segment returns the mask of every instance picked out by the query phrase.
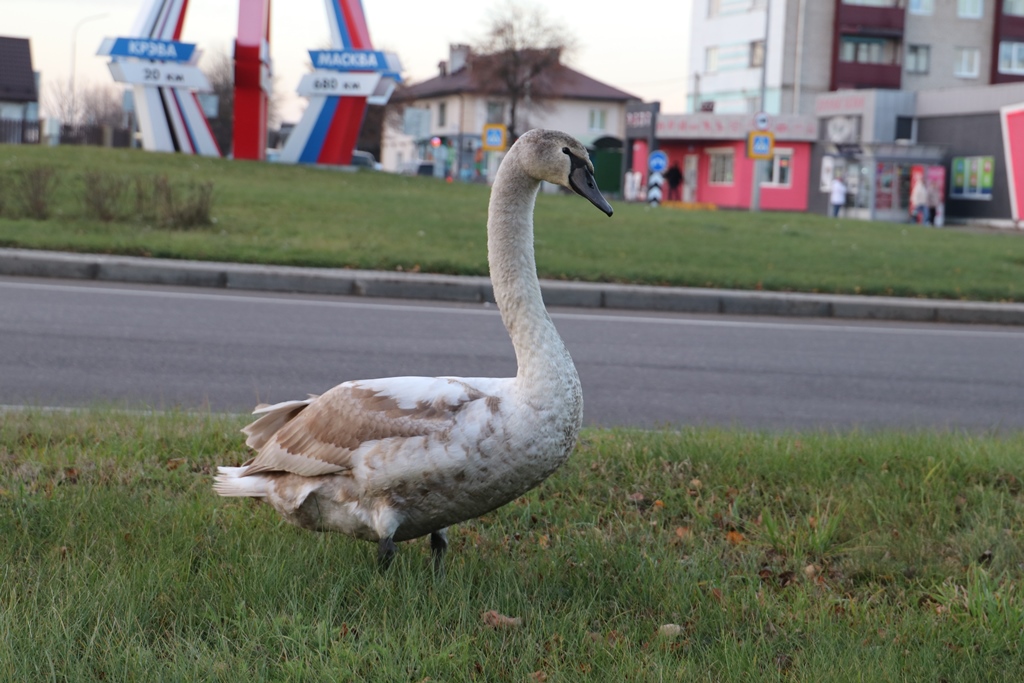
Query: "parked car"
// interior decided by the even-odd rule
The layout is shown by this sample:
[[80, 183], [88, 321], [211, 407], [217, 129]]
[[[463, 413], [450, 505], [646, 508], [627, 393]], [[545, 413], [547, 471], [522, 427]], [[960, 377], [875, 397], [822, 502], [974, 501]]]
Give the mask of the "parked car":
[[408, 175], [433, 176], [434, 172], [434, 166], [433, 162], [420, 160], [413, 160], [402, 165], [401, 173]]
[[359, 150], [354, 150], [352, 156], [351, 165], [358, 168], [364, 168], [372, 170], [381, 170], [381, 165], [370, 152]]

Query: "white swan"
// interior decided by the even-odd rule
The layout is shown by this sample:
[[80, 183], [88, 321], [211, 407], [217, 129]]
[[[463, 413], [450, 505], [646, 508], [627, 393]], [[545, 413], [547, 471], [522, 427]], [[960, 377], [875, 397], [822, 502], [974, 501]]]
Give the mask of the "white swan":
[[515, 350], [519, 369], [515, 378], [402, 377], [344, 382], [318, 397], [257, 407], [258, 419], [243, 430], [256, 455], [241, 467], [218, 467], [214, 488], [219, 495], [263, 498], [292, 524], [312, 530], [339, 532], [378, 543], [378, 559], [385, 568], [396, 553], [395, 542], [430, 534], [435, 567], [439, 569], [447, 544], [446, 527], [498, 508], [538, 485], [565, 461], [575, 444], [582, 421], [582, 393], [576, 369], [544, 306], [536, 271], [533, 240], [533, 211], [541, 180], [574, 190], [610, 216], [613, 210], [597, 188], [587, 151], [577, 140], [559, 131], [531, 130], [518, 139], [503, 159], [493, 184], [488, 213], [488, 258], [495, 299]]

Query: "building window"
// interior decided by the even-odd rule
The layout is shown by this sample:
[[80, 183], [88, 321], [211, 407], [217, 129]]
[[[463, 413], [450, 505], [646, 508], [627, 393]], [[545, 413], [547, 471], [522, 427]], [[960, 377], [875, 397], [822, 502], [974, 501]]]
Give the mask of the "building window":
[[588, 126], [588, 130], [594, 132], [606, 131], [607, 110], [602, 108], [602, 109], [589, 109]]
[[779, 149], [777, 148], [773, 157], [768, 163], [762, 164], [763, 173], [761, 183], [763, 185], [769, 185], [789, 187], [791, 184], [792, 159], [793, 153], [791, 149]]
[[884, 7], [899, 7], [901, 0], [843, 0], [843, 4], [863, 6]]
[[766, 0], [709, 0], [708, 7], [708, 16], [712, 18], [723, 15], [729, 15], [742, 13], [764, 8]]
[[927, 74], [929, 70], [930, 47], [923, 45], [909, 45], [907, 49], [905, 68], [907, 73], [922, 74]]
[[981, 18], [983, 15], [983, 0], [957, 0], [957, 16], [961, 18]]
[[749, 62], [749, 66], [753, 68], [759, 68], [764, 65], [765, 55], [765, 40], [755, 40], [750, 43]]
[[910, 141], [914, 140], [914, 117], [896, 116], [896, 129], [895, 140], [906, 140]]
[[909, 0], [908, 6], [908, 10], [911, 14], [926, 15], [932, 15], [934, 12], [934, 0]]
[[1004, 0], [1003, 7], [1003, 13], [1004, 15], [1024, 17], [1024, 0]]
[[718, 46], [713, 46], [706, 48], [705, 59], [705, 73], [715, 73], [718, 69]]
[[505, 107], [504, 102], [498, 101], [487, 101], [486, 106], [486, 123], [493, 124], [499, 124], [504, 122], [504, 111]]
[[733, 172], [734, 156], [732, 148], [727, 150], [708, 150], [709, 162], [709, 184], [716, 185], [733, 185]]
[[895, 64], [895, 45], [894, 41], [883, 39], [842, 37], [840, 43], [839, 58], [840, 62], [853, 62], [867, 64]]
[[1020, 42], [1001, 41], [999, 47], [999, 51], [998, 72], [1006, 74], [1024, 74], [1024, 43]]
[[437, 120], [437, 124], [438, 128], [444, 128], [447, 124], [447, 102], [439, 102], [438, 105]]
[[957, 77], [966, 78], [978, 78], [980, 71], [980, 49], [976, 48], [955, 48], [955, 58], [954, 73]]

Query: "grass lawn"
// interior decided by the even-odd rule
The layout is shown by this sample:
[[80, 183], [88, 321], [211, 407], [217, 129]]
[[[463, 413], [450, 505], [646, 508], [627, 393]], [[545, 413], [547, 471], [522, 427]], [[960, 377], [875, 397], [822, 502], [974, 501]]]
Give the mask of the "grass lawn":
[[1024, 469], [1021, 464], [1024, 435], [996, 437], [949, 434], [763, 434], [705, 429], [678, 432], [586, 431], [570, 463], [532, 493], [479, 520], [452, 528], [447, 577], [432, 576], [426, 539], [401, 544], [397, 562], [385, 576], [375, 569], [375, 545], [334, 535], [316, 535], [287, 526], [267, 506], [213, 495], [210, 468], [244, 458], [239, 418], [178, 414], [147, 416], [103, 412], [63, 414], [4, 413], [0, 434], [0, 681], [310, 681], [333, 680], [412, 681], [933, 681], [1018, 680], [1024, 667]]
[[[0, 146], [0, 246], [212, 260], [483, 275], [487, 273], [485, 235], [488, 187], [371, 172], [345, 173], [321, 169], [83, 147]], [[617, 202], [611, 220], [577, 197], [541, 196], [537, 209], [537, 253], [540, 275], [551, 278], [728, 288], [871, 294], [1006, 301], [1024, 300], [1024, 236], [843, 220], [795, 213], [689, 212]], [[165, 174], [173, 184], [211, 181], [214, 185], [213, 224], [199, 229], [169, 229], [135, 215], [126, 196], [119, 218], [107, 222], [88, 216], [84, 200], [84, 177], [89, 170], [122, 177], [150, 179]], [[29, 219], [21, 206], [23, 170], [42, 167], [55, 169], [58, 182], [49, 199], [51, 215], [47, 220]]]

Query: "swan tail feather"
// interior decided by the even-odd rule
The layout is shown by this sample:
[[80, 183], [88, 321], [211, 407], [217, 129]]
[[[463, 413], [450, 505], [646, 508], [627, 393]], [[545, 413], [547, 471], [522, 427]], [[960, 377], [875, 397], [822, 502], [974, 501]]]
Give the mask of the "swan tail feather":
[[254, 414], [261, 415], [258, 419], [243, 428], [242, 432], [246, 435], [246, 445], [258, 451], [269, 441], [274, 434], [306, 408], [317, 397], [311, 395], [309, 399], [288, 401], [272, 405], [261, 404], [254, 410]]
[[250, 497], [261, 498], [268, 495], [270, 482], [266, 477], [256, 476], [245, 476], [247, 467], [218, 467], [218, 472], [215, 476], [213, 488], [218, 495], [226, 497]]

